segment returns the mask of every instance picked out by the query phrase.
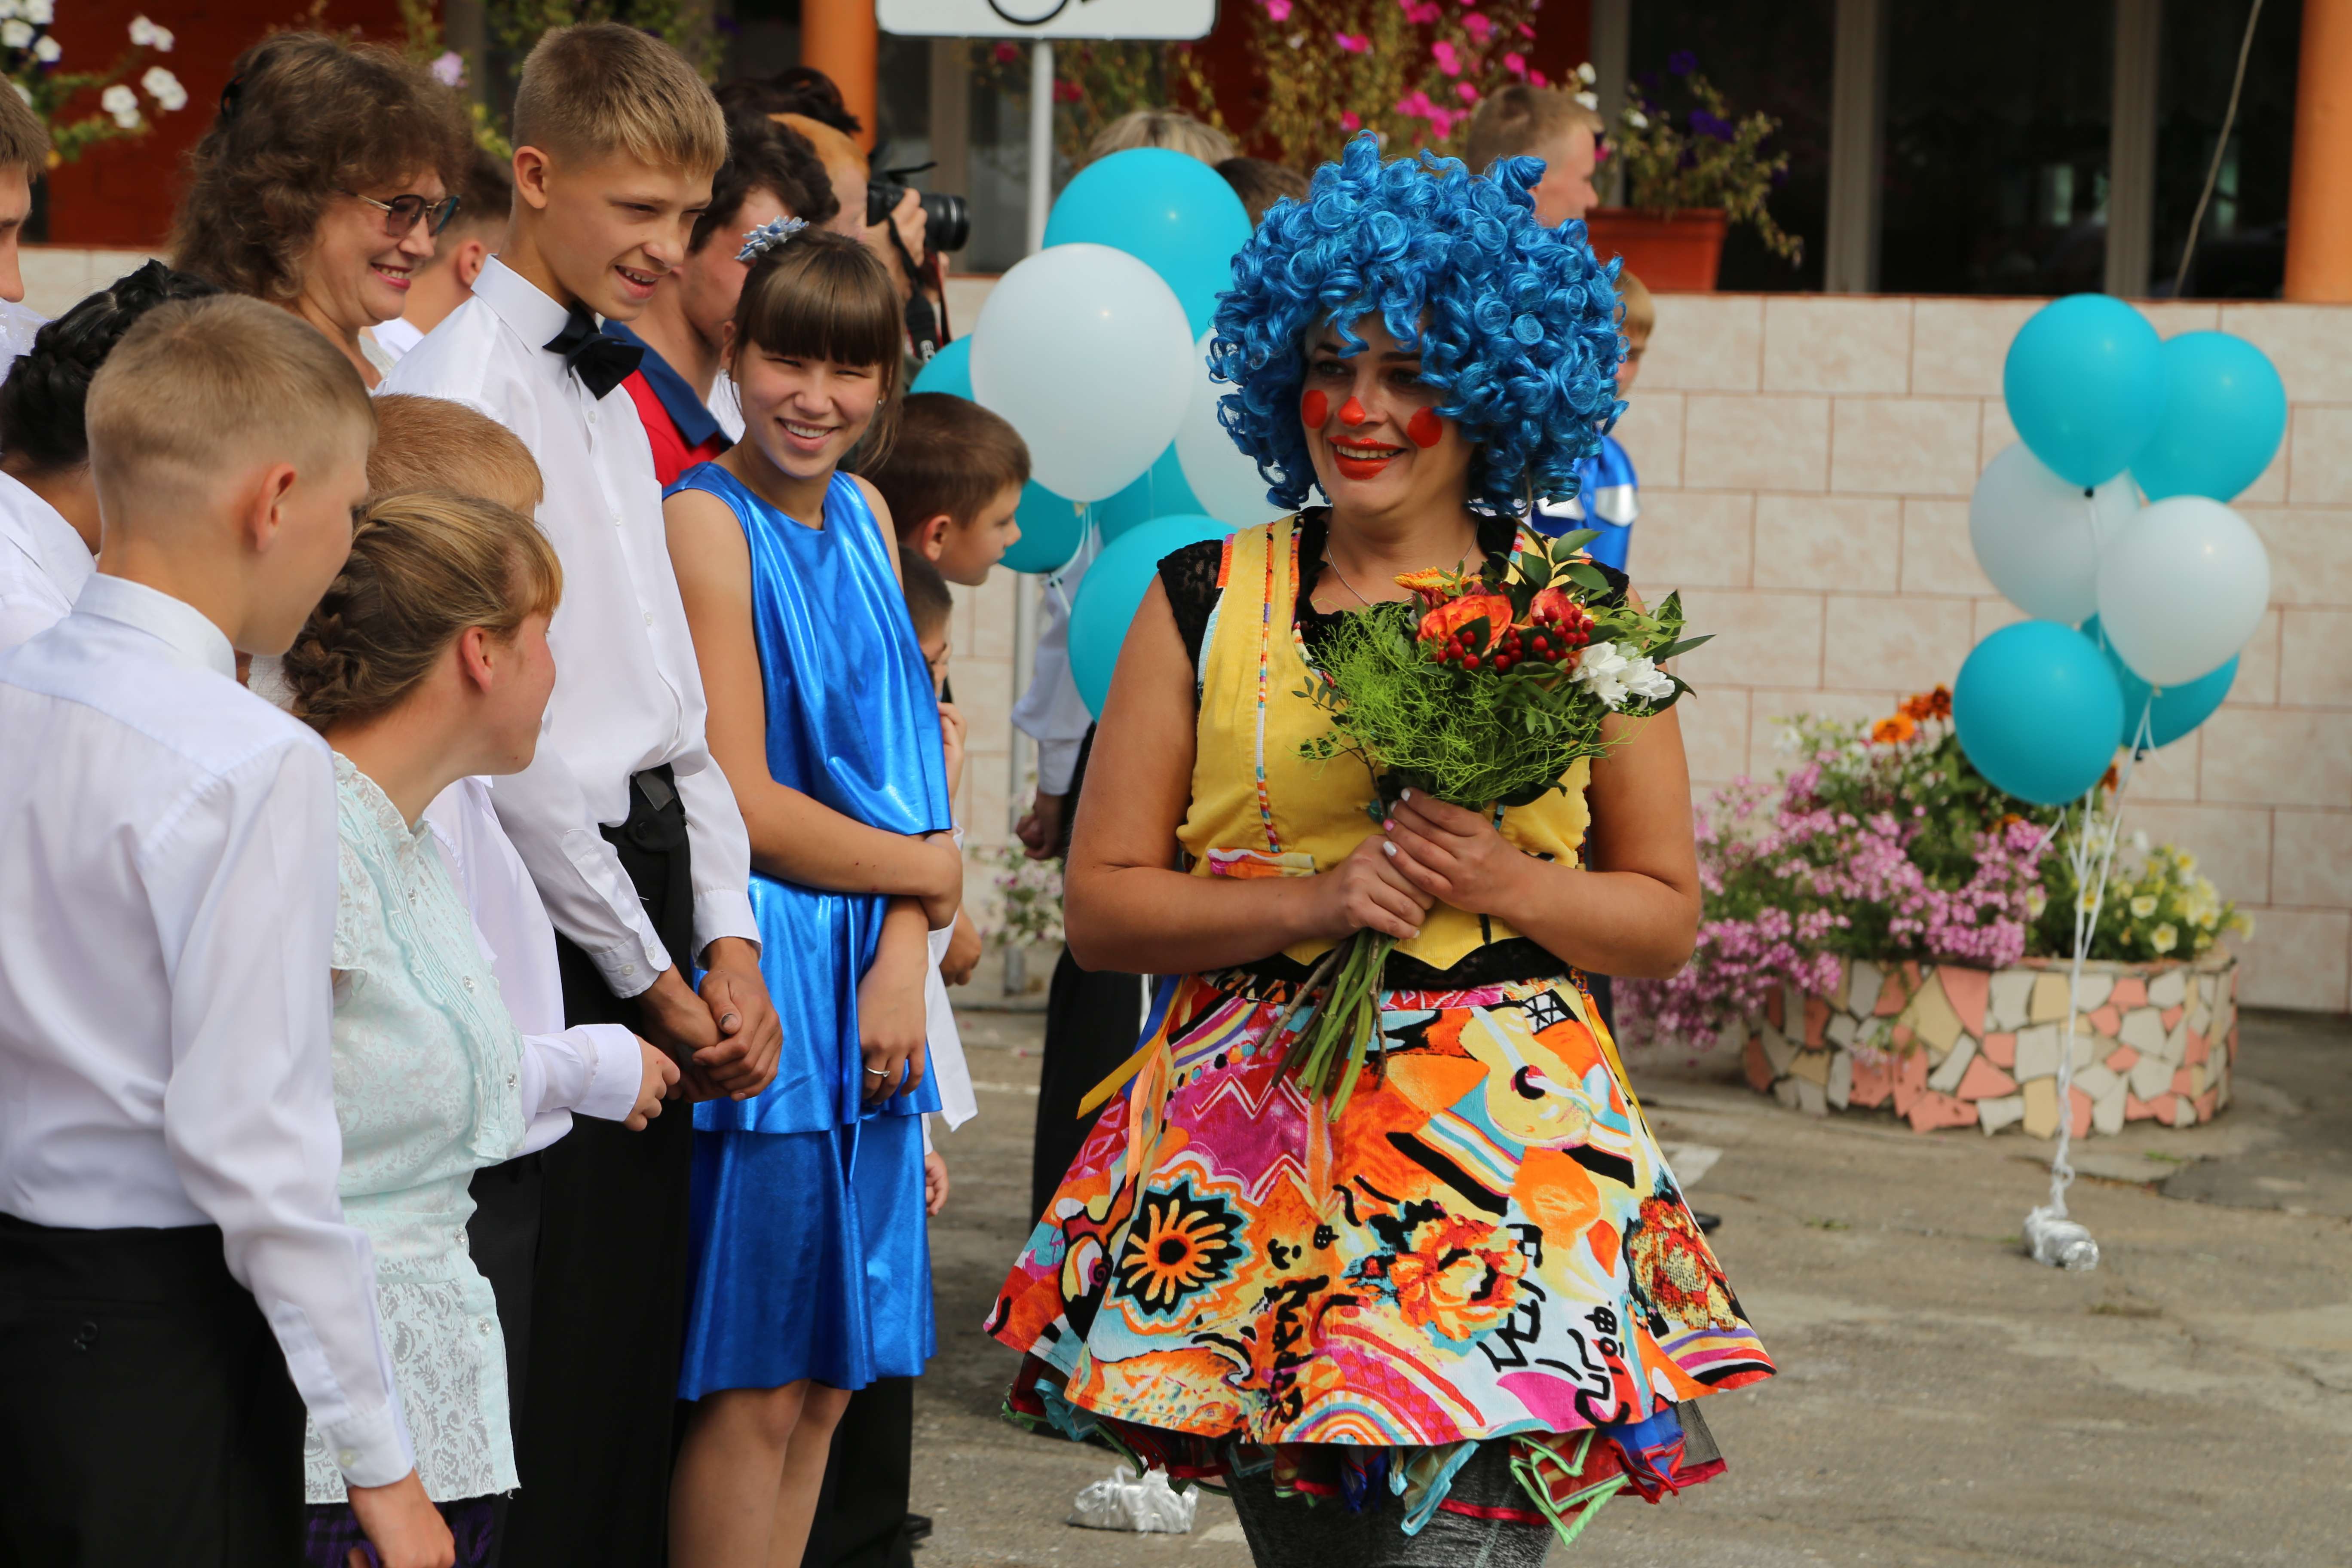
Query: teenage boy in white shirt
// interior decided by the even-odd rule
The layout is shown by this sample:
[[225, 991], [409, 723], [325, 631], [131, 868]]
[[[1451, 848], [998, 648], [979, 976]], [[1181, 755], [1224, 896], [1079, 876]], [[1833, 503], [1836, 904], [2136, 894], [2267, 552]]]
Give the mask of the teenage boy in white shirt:
[[[759, 973], [747, 837], [732, 792], [708, 753], [698, 669], [671, 566], [650, 447], [633, 403], [613, 395], [639, 351], [599, 331], [597, 317], [633, 319], [679, 260], [726, 150], [725, 123], [707, 88], [679, 57], [642, 32], [614, 24], [586, 24], [548, 33], [525, 62], [515, 105], [515, 200], [509, 234], [463, 305], [397, 363], [385, 388], [467, 402], [516, 433], [538, 462], [547, 489], [537, 516], [562, 559], [566, 593], [549, 633], [560, 671], [537, 761], [495, 786], [492, 802], [555, 922], [568, 1023], [626, 1022], [677, 1058], [698, 1096], [756, 1094], [772, 1076], [782, 1032]], [[500, 1552], [507, 1568], [658, 1563], [665, 1542], [670, 1436], [687, 1278], [691, 1119], [679, 1114], [635, 1134], [585, 1122], [545, 1153], [529, 1375], [515, 1438], [520, 1483]], [[706, 969], [698, 996], [687, 969]]]
[[299, 1550], [304, 1405], [331, 1446], [356, 1512], [387, 1568], [449, 1568], [455, 1546], [419, 1480], [377, 1321], [369, 1244], [341, 1219], [329, 1025], [338, 851], [331, 755], [316, 735], [236, 683], [236, 653], [281, 654], [347, 555], [374, 420], [352, 364], [296, 317], [247, 298], [222, 297], [159, 306], [127, 334], [92, 384], [87, 419], [105, 541], [98, 568], [66, 619], [0, 660], [0, 1559], [22, 1563], [294, 1562]]

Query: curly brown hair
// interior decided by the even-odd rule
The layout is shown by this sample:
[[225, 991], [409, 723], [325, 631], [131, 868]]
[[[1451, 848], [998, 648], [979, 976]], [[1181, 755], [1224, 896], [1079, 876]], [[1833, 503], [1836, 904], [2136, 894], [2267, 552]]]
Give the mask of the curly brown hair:
[[174, 266], [232, 291], [282, 304], [299, 292], [303, 263], [327, 205], [339, 195], [375, 190], [432, 169], [452, 192], [464, 188], [472, 144], [467, 121], [456, 93], [389, 48], [306, 32], [289, 32], [268, 37], [238, 57], [215, 121], [188, 158], [188, 187], [174, 219], [171, 246]]

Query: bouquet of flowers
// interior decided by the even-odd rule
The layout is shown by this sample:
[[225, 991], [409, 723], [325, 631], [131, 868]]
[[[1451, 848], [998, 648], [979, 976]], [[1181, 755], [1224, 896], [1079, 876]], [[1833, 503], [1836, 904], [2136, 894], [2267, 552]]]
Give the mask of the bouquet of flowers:
[[[1690, 687], [1661, 666], [1709, 638], [1685, 637], [1678, 594], [1650, 613], [1633, 607], [1580, 551], [1597, 533], [1585, 530], [1490, 562], [1475, 575], [1430, 570], [1397, 579], [1415, 599], [1374, 605], [1343, 622], [1325, 655], [1320, 680], [1301, 693], [1331, 714], [1331, 730], [1299, 748], [1310, 761], [1353, 756], [1374, 775], [1376, 794], [1369, 811], [1380, 822], [1407, 788], [1474, 811], [1525, 805], [1559, 788], [1577, 760], [1600, 756], [1627, 737], [1602, 733], [1609, 716], [1645, 717], [1665, 710]], [[1343, 1111], [1379, 1031], [1378, 1001], [1382, 968], [1396, 939], [1362, 930], [1325, 955], [1275, 1030], [1319, 995], [1322, 1002], [1289, 1056], [1289, 1070], [1314, 1092], [1328, 1092], [1333, 1121]]]

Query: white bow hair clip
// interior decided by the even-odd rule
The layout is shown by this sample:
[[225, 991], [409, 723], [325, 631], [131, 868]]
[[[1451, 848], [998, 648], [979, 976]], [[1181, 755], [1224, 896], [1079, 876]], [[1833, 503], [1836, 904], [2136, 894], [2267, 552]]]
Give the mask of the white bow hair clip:
[[747, 231], [737, 258], [739, 262], [751, 263], [770, 250], [783, 244], [807, 226], [805, 220], [796, 217], [780, 217]]

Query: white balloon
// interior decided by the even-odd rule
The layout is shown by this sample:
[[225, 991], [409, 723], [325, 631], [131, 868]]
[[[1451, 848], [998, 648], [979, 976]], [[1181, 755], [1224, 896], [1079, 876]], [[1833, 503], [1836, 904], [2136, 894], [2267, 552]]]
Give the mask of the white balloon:
[[2271, 574], [2266, 550], [2252, 528], [2231, 508], [2205, 497], [2181, 495], [2147, 505], [2103, 552], [2097, 579], [2097, 607], [2103, 634], [2129, 669], [2154, 688], [2181, 685], [2210, 673], [2239, 652], [2254, 632], [2270, 601]]
[[1194, 345], [1191, 395], [1174, 441], [1180, 467], [1202, 511], [1235, 530], [1254, 527], [1283, 515], [1286, 510], [1267, 500], [1267, 484], [1253, 459], [1244, 455], [1217, 419], [1218, 400], [1234, 388], [1210, 375], [1207, 355], [1213, 331], [1203, 334]]
[[971, 334], [971, 375], [976, 401], [1008, 419], [1028, 446], [1034, 479], [1071, 501], [1105, 500], [1139, 477], [1173, 440], [1192, 386], [1191, 333], [1182, 306], [1168, 285], [1143, 261], [1104, 245], [1075, 243], [1048, 247], [1023, 260], [1003, 277], [983, 303]]
[[1969, 531], [1976, 559], [1997, 590], [2032, 617], [2074, 626], [2088, 618], [2097, 605], [2096, 582], [2103, 543], [2117, 535], [2138, 505], [2129, 477], [2117, 476], [2089, 492], [2053, 473], [2021, 442], [2000, 452], [1979, 477], [1969, 504]]

